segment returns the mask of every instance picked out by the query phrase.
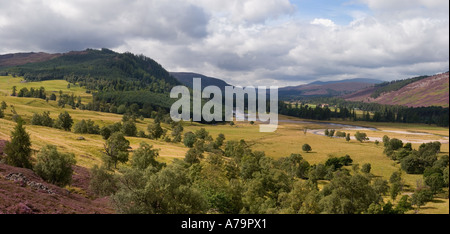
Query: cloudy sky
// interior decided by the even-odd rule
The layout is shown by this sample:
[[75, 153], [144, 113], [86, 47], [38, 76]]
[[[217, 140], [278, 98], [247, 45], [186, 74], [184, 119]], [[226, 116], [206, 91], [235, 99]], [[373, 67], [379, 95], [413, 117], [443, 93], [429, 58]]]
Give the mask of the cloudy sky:
[[128, 51], [137, 54], [143, 54], [156, 60], [170, 71], [188, 71], [221, 78], [234, 85], [276, 85], [280, 86], [304, 84], [316, 80], [336, 80], [350, 78], [373, 78], [385, 80], [402, 79], [417, 75], [434, 74], [449, 70], [449, 0], [244, 0], [107, 0], [103, 1], [81, 0], [0, 0], [0, 54], [19, 52], [65, 52], [90, 48], [109, 48], [119, 52]]

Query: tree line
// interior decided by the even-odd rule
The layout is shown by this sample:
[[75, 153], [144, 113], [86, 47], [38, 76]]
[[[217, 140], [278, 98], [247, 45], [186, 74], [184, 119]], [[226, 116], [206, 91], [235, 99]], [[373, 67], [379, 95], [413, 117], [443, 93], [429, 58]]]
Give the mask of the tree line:
[[[293, 105], [289, 103], [281, 102], [279, 104], [279, 113], [284, 115], [293, 116], [306, 119], [323, 120], [339, 119], [357, 121], [385, 122], [402, 123], [414, 123], [435, 124], [444, 127], [449, 127], [449, 108], [438, 107], [434, 106], [428, 107], [410, 107], [385, 105], [374, 103], [352, 102], [348, 102], [341, 99], [331, 98], [318, 98], [310, 103], [326, 103], [337, 107], [332, 112], [328, 106], [318, 105], [314, 108], [307, 104], [302, 103]], [[357, 115], [355, 110], [359, 110], [363, 111], [363, 115]]]

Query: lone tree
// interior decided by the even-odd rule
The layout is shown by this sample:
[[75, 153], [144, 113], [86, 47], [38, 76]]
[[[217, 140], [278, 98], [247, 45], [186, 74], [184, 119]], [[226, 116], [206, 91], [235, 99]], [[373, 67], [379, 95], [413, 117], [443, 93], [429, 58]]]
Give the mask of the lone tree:
[[73, 124], [73, 120], [68, 112], [67, 111], [65, 112], [60, 114], [57, 120], [56, 119], [55, 127], [61, 129], [65, 130], [66, 131], [70, 131]]
[[302, 149], [303, 151], [308, 153], [309, 152], [312, 150], [311, 146], [308, 144], [304, 144], [302, 147]]
[[31, 153], [31, 144], [30, 137], [23, 126], [23, 120], [19, 120], [13, 131], [11, 133], [11, 142], [7, 142], [5, 146], [4, 152], [6, 155], [6, 163], [13, 166], [17, 167], [21, 167], [31, 169], [32, 165], [30, 161]]
[[114, 168], [117, 168], [117, 162], [126, 163], [128, 160], [129, 153], [128, 150], [130, 143], [129, 141], [125, 139], [123, 133], [119, 132], [115, 132], [109, 137], [104, 146], [105, 152], [104, 151], [105, 158], [104, 156], [104, 161], [107, 167], [110, 168], [112, 164], [114, 164]]

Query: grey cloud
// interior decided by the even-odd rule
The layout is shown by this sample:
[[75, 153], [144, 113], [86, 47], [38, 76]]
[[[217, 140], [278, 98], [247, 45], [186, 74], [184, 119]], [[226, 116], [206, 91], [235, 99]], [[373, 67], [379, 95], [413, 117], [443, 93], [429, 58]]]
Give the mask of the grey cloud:
[[128, 38], [151, 38], [171, 44], [182, 43], [186, 41], [198, 40], [206, 36], [209, 17], [203, 9], [181, 1], [113, 1], [112, 5], [105, 1], [101, 4], [97, 1], [80, 1], [72, 2], [73, 4], [69, 6], [78, 13], [73, 16], [64, 12], [65, 8], [52, 7], [50, 2], [36, 2], [10, 1], [2, 7], [2, 11], [9, 18], [15, 19], [0, 27], [1, 44], [9, 46], [1, 49], [17, 50], [38, 49], [50, 52], [64, 52], [68, 50], [82, 50], [86, 48], [116, 47], [122, 45]]

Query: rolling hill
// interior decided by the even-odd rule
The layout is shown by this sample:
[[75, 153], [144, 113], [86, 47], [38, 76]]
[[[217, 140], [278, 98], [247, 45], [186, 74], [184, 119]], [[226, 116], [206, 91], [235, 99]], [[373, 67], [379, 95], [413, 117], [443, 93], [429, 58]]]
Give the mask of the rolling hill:
[[330, 81], [326, 82], [318, 81], [308, 84], [304, 85], [280, 88], [279, 93], [280, 97], [285, 98], [294, 98], [302, 96], [338, 96], [348, 94], [365, 88], [372, 87], [376, 84], [382, 81], [371, 79], [367, 79], [359, 78], [357, 79], [352, 79], [336, 81]]
[[[140, 55], [136, 55], [129, 53], [118, 53], [108, 49], [95, 50], [93, 49], [88, 49], [84, 51], [74, 51], [62, 54], [56, 54], [52, 55], [41, 53], [40, 57], [34, 54], [22, 55], [20, 54], [6, 55], [1, 56], [0, 71], [19, 76], [23, 76], [27, 81], [37, 81], [63, 79], [70, 81], [69, 78], [78, 82], [90, 82], [91, 77], [97, 80], [112, 80], [125, 82], [130, 81], [139, 82], [145, 85], [154, 82], [159, 82], [163, 81], [171, 85], [176, 85], [180, 83], [174, 78], [159, 64], [150, 58]], [[115, 89], [121, 89], [118, 85]], [[13, 66], [6, 65], [17, 64]]]
[[24, 78], [25, 82], [55, 80], [64, 80], [70, 83], [86, 89], [91, 93], [96, 93], [94, 102], [119, 106], [123, 104], [127, 105], [131, 103], [136, 103], [142, 106], [146, 104], [150, 104], [154, 107], [161, 107], [166, 108], [171, 105], [166, 102], [170, 100], [168, 94], [172, 87], [182, 84], [170, 74], [162, 66], [152, 59], [141, 55], [136, 55], [129, 53], [118, 53], [108, 49], [95, 50], [89, 49], [83, 51], [76, 51], [60, 54], [32, 53], [12, 54], [0, 56], [0, 75], [5, 76], [10, 75]]
[[436, 106], [449, 107], [449, 72], [442, 73], [432, 76], [424, 76], [386, 83], [367, 88], [348, 95], [343, 96], [343, 98], [349, 101], [360, 101], [374, 103], [393, 105], [401, 105], [411, 107], [419, 107]]

